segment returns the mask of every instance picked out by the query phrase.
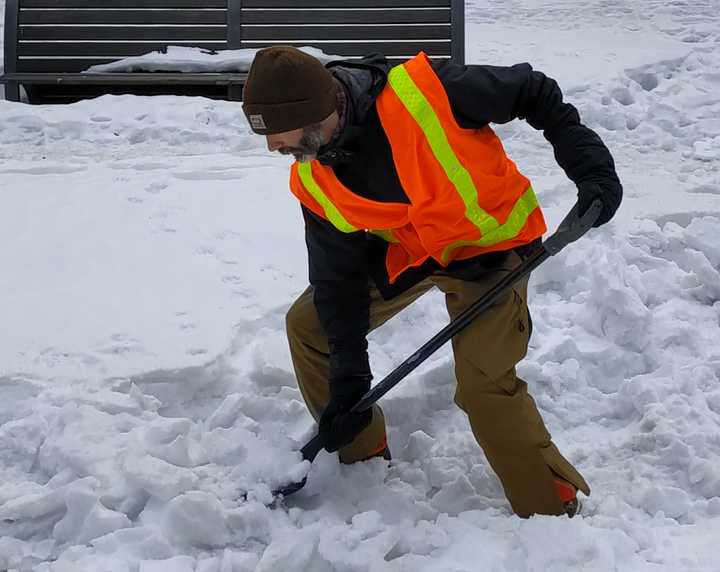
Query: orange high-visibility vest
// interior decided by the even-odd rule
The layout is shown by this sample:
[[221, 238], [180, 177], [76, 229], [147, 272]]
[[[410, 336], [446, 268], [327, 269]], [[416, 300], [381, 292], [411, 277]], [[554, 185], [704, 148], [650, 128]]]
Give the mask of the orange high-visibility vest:
[[388, 275], [391, 283], [407, 268], [421, 265], [430, 257], [445, 267], [454, 260], [467, 259], [487, 252], [505, 250], [531, 242], [547, 231], [544, 219], [531, 185], [507, 156], [500, 141], [491, 128], [463, 129], [456, 123], [446, 92], [425, 54], [421, 52], [416, 57], [390, 70], [387, 84], [375, 102], [382, 126], [389, 140], [397, 173], [410, 204], [373, 201], [355, 194], [340, 182], [331, 168], [316, 161], [292, 164], [290, 189], [304, 206], [345, 233], [367, 231], [380, 236], [389, 242], [386, 259]]

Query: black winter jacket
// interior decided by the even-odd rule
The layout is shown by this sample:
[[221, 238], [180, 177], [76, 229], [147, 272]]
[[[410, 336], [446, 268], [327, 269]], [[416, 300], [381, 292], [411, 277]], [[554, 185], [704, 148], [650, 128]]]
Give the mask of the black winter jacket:
[[[330, 223], [303, 207], [309, 262], [309, 279], [314, 291], [314, 303], [329, 340], [330, 354], [330, 382], [371, 379], [366, 338], [369, 327], [369, 287], [374, 284], [387, 300], [439, 270], [468, 280], [479, 272], [501, 265], [508, 252], [493, 253], [454, 263], [443, 269], [431, 259], [421, 267], [408, 270], [391, 286], [388, 282], [385, 264], [386, 242], [363, 231], [349, 234], [338, 231]], [[448, 95], [454, 116], [461, 127], [471, 129], [521, 118], [543, 133], [553, 147], [557, 162], [574, 183], [594, 181], [605, 191], [620, 198], [622, 190], [610, 153], [597, 134], [581, 124], [576, 108], [563, 101], [561, 91], [556, 82], [526, 64], [504, 67], [477, 65], [459, 65], [443, 62], [432, 64]], [[338, 139], [319, 150], [318, 161], [332, 167], [339, 180], [356, 194], [377, 201], [410, 202], [402, 188], [393, 161], [390, 146], [379, 120], [374, 101], [386, 83], [389, 67], [383, 55], [374, 55], [355, 62], [340, 61], [327, 64], [332, 74], [343, 84], [347, 98], [346, 123]]]

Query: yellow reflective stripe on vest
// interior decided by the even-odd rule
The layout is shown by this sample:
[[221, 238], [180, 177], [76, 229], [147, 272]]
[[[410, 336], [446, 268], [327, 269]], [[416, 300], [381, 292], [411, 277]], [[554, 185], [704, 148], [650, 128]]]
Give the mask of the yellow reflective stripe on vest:
[[312, 172], [310, 163], [298, 163], [298, 173], [303, 184], [312, 196], [322, 207], [328, 220], [339, 230], [346, 233], [351, 233], [360, 230], [349, 223], [323, 191], [314, 179]]
[[390, 86], [424, 133], [435, 157], [456, 189], [466, 207], [465, 212], [467, 219], [473, 223], [480, 231], [483, 237], [491, 233], [500, 226], [497, 220], [479, 206], [478, 202], [478, 193], [470, 175], [457, 158], [448, 140], [445, 132], [434, 110], [422, 92], [411, 78], [404, 65], [400, 65], [393, 68], [388, 75], [388, 81]]
[[459, 247], [468, 246], [476, 246], [481, 247], [490, 246], [513, 238], [518, 235], [527, 222], [528, 217], [539, 206], [536, 196], [531, 186], [523, 194], [515, 204], [506, 222], [478, 240], [474, 241], [458, 241], [446, 247], [443, 252], [442, 257], [443, 263], [447, 263], [452, 252]]
[[398, 243], [399, 241], [394, 235], [391, 229], [387, 229], [385, 230], [370, 230], [369, 232], [374, 235], [375, 235], [384, 240], [391, 243]]

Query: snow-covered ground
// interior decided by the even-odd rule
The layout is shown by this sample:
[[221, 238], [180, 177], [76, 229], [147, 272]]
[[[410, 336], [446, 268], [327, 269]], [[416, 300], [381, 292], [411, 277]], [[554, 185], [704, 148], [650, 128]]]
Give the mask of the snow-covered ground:
[[[340, 468], [333, 456], [321, 454], [312, 467], [307, 488], [279, 508], [265, 506], [271, 487], [305, 473], [296, 451], [313, 432], [295, 383], [283, 330], [285, 310], [306, 285], [306, 261], [299, 208], [287, 189], [287, 159], [271, 156], [248, 130], [239, 104], [189, 98], [106, 97], [61, 108], [0, 104], [0, 570], [150, 572], [337, 571], [720, 571], [720, 523], [720, 6], [717, 1], [497, 1], [467, 3], [468, 62], [504, 64], [526, 61], [559, 80], [568, 97], [613, 151], [627, 197], [616, 218], [541, 267], [530, 282], [535, 327], [530, 354], [521, 366], [558, 445], [586, 476], [593, 490], [578, 518], [514, 517], [453, 399], [452, 355], [446, 347], [383, 399], [395, 461]], [[531, 179], [553, 228], [573, 203], [574, 194], [542, 136], [522, 122], [498, 128], [511, 155]], [[432, 292], [371, 336], [371, 358], [378, 380], [447, 322], [441, 296]]]

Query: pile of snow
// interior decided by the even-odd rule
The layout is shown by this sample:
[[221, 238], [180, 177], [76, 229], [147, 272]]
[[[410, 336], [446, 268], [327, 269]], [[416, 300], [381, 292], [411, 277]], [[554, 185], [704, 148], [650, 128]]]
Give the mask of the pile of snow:
[[[282, 329], [282, 310], [271, 311], [255, 322], [239, 325], [228, 350], [204, 366], [118, 378], [94, 378], [68, 382], [17, 375], [2, 379], [13, 408], [4, 410], [0, 436], [0, 537], [5, 566], [25, 570], [154, 570], [153, 565], [183, 570], [470, 570], [501, 565], [507, 569], [651, 569], [652, 564], [668, 570], [710, 569], [719, 562], [709, 548], [720, 529], [720, 452], [716, 431], [720, 418], [720, 354], [715, 341], [720, 338], [720, 255], [715, 238], [720, 216], [703, 216], [686, 223], [646, 221], [631, 233], [609, 228], [597, 231], [542, 267], [531, 283], [536, 330], [530, 355], [519, 371], [531, 384], [556, 440], [596, 487], [581, 517], [571, 520], [540, 517], [527, 521], [512, 518], [498, 483], [453, 402], [453, 368], [447, 350], [440, 353], [384, 400], [396, 460], [341, 468], [333, 457], [322, 454], [311, 469], [308, 487], [280, 508], [269, 507], [271, 487], [303, 476], [308, 468], [295, 452], [310, 435], [311, 425], [294, 382]], [[375, 371], [384, 372], [421, 342], [424, 333], [439, 328], [444, 318], [439, 295], [427, 296], [371, 337]]]
[[[254, 49], [221, 50], [215, 51], [192, 47], [180, 46], [168, 46], [165, 52], [155, 51], [139, 56], [126, 58], [105, 64], [91, 66], [86, 73], [133, 72], [154, 72], [158, 71], [195, 73], [208, 72], [247, 72], [258, 50]], [[322, 50], [311, 47], [297, 47], [312, 56], [325, 63], [342, 57], [325, 54]]]
[[[63, 572], [109, 570], [121, 572], [378, 571], [573, 570], [692, 571], [720, 569], [715, 543], [720, 534], [720, 261], [717, 234], [720, 222], [718, 15], [704, 2], [643, 3], [636, 11], [617, 3], [530, 3], [522, 11], [502, 2], [469, 4], [469, 61], [484, 61], [498, 41], [513, 44], [514, 57], [573, 84], [568, 96], [613, 150], [627, 196], [616, 218], [541, 266], [530, 281], [534, 330], [528, 358], [519, 365], [559, 447], [586, 476], [594, 492], [576, 519], [544, 517], [522, 520], [512, 516], [499, 484], [453, 400], [455, 382], [450, 348], [443, 348], [383, 399], [394, 459], [345, 467], [323, 452], [310, 468], [296, 452], [314, 431], [295, 381], [284, 332], [284, 312], [306, 285], [306, 257], [298, 205], [287, 190], [288, 158], [273, 157], [249, 130], [239, 104], [198, 98], [109, 96], [68, 106], [34, 107], [0, 101], [0, 298], [3, 302], [0, 357], [0, 570]], [[574, 189], [559, 170], [544, 138], [519, 121], [498, 129], [507, 148], [537, 189], [552, 229], [574, 202]], [[448, 322], [441, 294], [429, 293], [369, 337], [373, 369], [378, 380]], [[278, 507], [271, 505], [270, 489], [303, 476], [309, 470], [307, 487]], [[629, 41], [609, 48], [582, 42], [621, 22]], [[562, 44], [538, 41], [531, 28], [570, 28]], [[504, 35], [488, 42], [486, 18]], [[641, 51], [641, 45], [662, 47], [660, 58]], [[579, 70], [585, 53], [598, 70]]]

